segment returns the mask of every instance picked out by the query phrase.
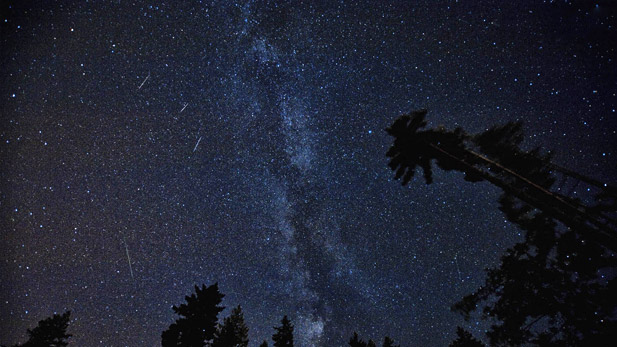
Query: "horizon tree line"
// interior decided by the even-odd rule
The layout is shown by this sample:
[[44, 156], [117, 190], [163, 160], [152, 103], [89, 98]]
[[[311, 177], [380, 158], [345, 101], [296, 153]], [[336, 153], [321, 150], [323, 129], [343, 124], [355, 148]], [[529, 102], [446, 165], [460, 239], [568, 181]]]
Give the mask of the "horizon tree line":
[[[529, 150], [522, 149], [522, 122], [508, 123], [477, 134], [469, 134], [460, 128], [450, 131], [442, 127], [425, 130], [427, 110], [419, 110], [400, 116], [386, 131], [395, 138], [386, 155], [390, 158], [389, 166], [404, 186], [410, 184], [419, 166], [427, 185], [433, 182], [433, 165], [445, 171], [458, 171], [464, 173], [464, 180], [474, 183], [487, 182], [501, 189], [502, 193], [497, 202], [506, 219], [525, 232], [524, 240], [507, 249], [498, 267], [487, 269], [485, 284], [452, 306], [452, 310], [462, 314], [467, 321], [474, 312], [481, 311], [481, 318], [493, 323], [485, 335], [490, 346], [521, 345], [554, 346], [569, 345], [574, 346], [601, 345], [607, 341], [617, 341], [617, 271], [617, 188], [552, 163], [551, 155], [536, 148]], [[219, 323], [218, 315], [224, 308], [221, 304], [223, 296], [215, 285], [195, 287], [195, 293], [185, 297], [186, 302], [172, 309], [179, 317], [161, 335], [162, 346], [248, 346], [248, 329], [240, 306], [233, 308], [231, 314]], [[28, 331], [29, 341], [15, 347], [52, 346], [66, 346], [71, 335], [67, 333], [70, 311], [40, 321], [37, 327]], [[294, 346], [292, 322], [285, 315], [272, 336], [273, 347]], [[581, 181], [594, 189], [594, 196], [586, 198], [572, 197], [561, 188], [567, 180], [575, 180], [577, 186]], [[476, 347], [485, 345], [469, 332], [458, 326], [455, 340], [449, 344], [454, 347]], [[372, 340], [364, 341], [355, 332], [347, 344], [352, 347], [371, 347], [377, 344]], [[385, 336], [382, 347], [396, 347], [392, 339]], [[259, 347], [269, 346], [264, 340]]]
[[[194, 287], [195, 291], [189, 296], [185, 296], [186, 303], [171, 308], [180, 317], [161, 334], [161, 343], [163, 347], [248, 347], [249, 343], [248, 333], [249, 329], [246, 325], [243, 312], [240, 305], [233, 308], [229, 316], [225, 318], [219, 323], [218, 315], [226, 308], [221, 305], [224, 294], [220, 293], [217, 282], [210, 286], [203, 285]], [[69, 339], [74, 335], [67, 333], [70, 320], [70, 310], [61, 315], [55, 314], [49, 318], [39, 321], [38, 326], [31, 330], [27, 330], [29, 340], [22, 344], [15, 344], [11, 347], [66, 347], [69, 343]], [[290, 319], [285, 315], [281, 320], [279, 326], [272, 327], [275, 331], [271, 338], [273, 347], [294, 347], [294, 327]], [[376, 347], [375, 343], [371, 340], [367, 343], [359, 338], [356, 332], [348, 343], [350, 347]], [[390, 337], [385, 337], [383, 347], [398, 347]], [[268, 341], [264, 340], [259, 347], [269, 347]]]

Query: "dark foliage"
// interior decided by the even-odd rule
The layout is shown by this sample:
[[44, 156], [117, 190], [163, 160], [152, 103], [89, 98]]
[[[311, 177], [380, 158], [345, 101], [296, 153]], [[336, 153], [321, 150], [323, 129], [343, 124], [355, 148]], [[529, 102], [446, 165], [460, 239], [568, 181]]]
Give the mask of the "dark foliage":
[[353, 336], [351, 337], [349, 342], [349, 346], [354, 347], [366, 347], [366, 342], [365, 342], [361, 339], [359, 337], [357, 333], [358, 332], [354, 332]]
[[400, 345], [396, 345], [394, 344], [394, 340], [387, 336], [384, 339], [383, 345], [381, 346], [386, 347], [400, 347]]
[[217, 329], [212, 346], [215, 347], [247, 347], [249, 342], [248, 337], [248, 328], [245, 323], [243, 313], [241, 307], [237, 306], [231, 313], [230, 317], [225, 318], [223, 324]]
[[[617, 248], [615, 222], [617, 190], [611, 187], [551, 163], [549, 155], [544, 155], [537, 149], [525, 151], [519, 147], [523, 138], [521, 123], [510, 123], [470, 137], [459, 128], [452, 132], [440, 128], [436, 130], [419, 130], [426, 126], [426, 110], [399, 117], [387, 131], [396, 139], [387, 154], [391, 159], [389, 165], [405, 185], [409, 182], [417, 165], [423, 169], [426, 182], [432, 183], [432, 162], [442, 169], [462, 171], [469, 182], [487, 181], [503, 190], [498, 204], [508, 220], [526, 231], [525, 239], [507, 251], [499, 268], [489, 270], [485, 285], [452, 307], [469, 319], [469, 314], [482, 306], [483, 316], [495, 322], [487, 334], [492, 345], [518, 345], [531, 343], [541, 345], [598, 345], [602, 341], [617, 340], [617, 296], [609, 294], [616, 292]], [[552, 190], [556, 173], [586, 182], [599, 190], [595, 202], [585, 202], [565, 196], [559, 191]]]
[[457, 327], [457, 339], [450, 343], [449, 347], [486, 347], [483, 343], [473, 337], [473, 335], [461, 327]]
[[425, 120], [426, 110], [415, 111], [410, 115], [404, 115], [398, 118], [386, 131], [396, 139], [386, 155], [392, 159], [388, 164], [395, 173], [395, 179], [402, 179], [402, 184], [406, 186], [413, 177], [418, 166], [423, 170], [425, 180], [428, 185], [433, 182], [431, 161], [435, 160], [438, 166], [445, 170], [457, 170], [466, 172], [469, 180], [476, 180], [474, 173], [465, 171], [465, 166], [453, 158], [456, 156], [464, 158], [471, 162], [472, 157], [461, 149], [465, 134], [460, 129], [450, 132], [440, 129], [419, 131], [428, 124]]
[[162, 347], [175, 346], [198, 347], [204, 346], [213, 339], [217, 328], [218, 315], [224, 308], [220, 304], [224, 295], [219, 292], [218, 284], [216, 283], [208, 287], [202, 284], [202, 289], [195, 285], [195, 293], [190, 296], [185, 297], [186, 303], [177, 307], [173, 306], [174, 312], [182, 317], [176, 320], [167, 330], [162, 333]]
[[274, 327], [276, 333], [271, 337], [274, 342], [274, 347], [293, 347], [294, 344], [293, 339], [293, 332], [294, 328], [287, 316], [285, 315], [281, 321], [281, 327]]
[[66, 333], [70, 318], [70, 310], [61, 315], [55, 314], [50, 318], [39, 321], [38, 325], [33, 330], [28, 329], [29, 340], [21, 346], [25, 347], [59, 347], [68, 345], [68, 340], [72, 335]]
[[[353, 335], [350, 339], [348, 343], [350, 347], [376, 347], [376, 343], [371, 339], [370, 339], [366, 342], [360, 338], [359, 337], [356, 331]], [[394, 345], [394, 340], [393, 340], [389, 337], [384, 337], [383, 347], [401, 347], [397, 345]]]
[[260, 345], [259, 347], [268, 347], [268, 345], [267, 341], [263, 341]]
[[55, 314], [51, 317], [45, 319], [38, 322], [38, 326], [33, 329], [28, 329], [27, 333], [29, 337], [28, 341], [23, 344], [17, 344], [13, 347], [62, 347], [68, 345], [68, 340], [72, 335], [67, 333], [71, 312], [67, 311], [61, 315]]
[[607, 246], [612, 252], [617, 252], [617, 236], [614, 229], [616, 220], [598, 213], [598, 208], [609, 209], [616, 206], [617, 189], [609, 186], [602, 186], [598, 199], [603, 202], [594, 206], [585, 206], [580, 201], [549, 191], [554, 182], [551, 172], [558, 167], [550, 162], [550, 156], [541, 154], [539, 149], [524, 151], [519, 148], [523, 136], [520, 123], [509, 123], [501, 127], [496, 127], [475, 136], [468, 135], [460, 128], [450, 131], [441, 128], [419, 131], [427, 125], [425, 120], [426, 109], [401, 116], [386, 131], [396, 139], [386, 154], [391, 158], [389, 164], [397, 179], [401, 178], [403, 185], [407, 184], [414, 175], [416, 166], [423, 168], [426, 184], [432, 183], [432, 162], [445, 171], [454, 170], [464, 172], [466, 180], [474, 182], [487, 181], [503, 190], [505, 196], [515, 197], [517, 201], [527, 204], [529, 210], [537, 209], [569, 227], [585, 229], [587, 238]]

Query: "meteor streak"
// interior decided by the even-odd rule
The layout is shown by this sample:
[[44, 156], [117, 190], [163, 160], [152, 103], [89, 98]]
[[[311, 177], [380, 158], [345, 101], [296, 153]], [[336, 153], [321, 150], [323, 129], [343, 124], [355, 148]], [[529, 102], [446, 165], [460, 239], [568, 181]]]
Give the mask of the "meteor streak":
[[142, 88], [142, 87], [149, 78], [150, 77], [150, 73], [149, 72], [147, 76], [142, 83], [138, 88], [138, 90]]
[[194, 147], [193, 152], [195, 152], [202, 138], [203, 137], [200, 137], [197, 142], [195, 146]]
[[124, 239], [125, 249], [128, 261], [129, 268], [130, 270], [130, 274], [133, 281], [134, 279], [134, 277], [132, 268], [131, 261], [130, 257], [127, 243], [125, 237]]

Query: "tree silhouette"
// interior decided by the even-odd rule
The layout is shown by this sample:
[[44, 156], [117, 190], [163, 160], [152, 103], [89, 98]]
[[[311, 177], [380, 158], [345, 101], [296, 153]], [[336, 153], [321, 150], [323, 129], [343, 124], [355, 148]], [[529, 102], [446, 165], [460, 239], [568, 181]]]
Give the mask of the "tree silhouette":
[[248, 337], [248, 328], [245, 323], [243, 313], [241, 307], [238, 306], [232, 310], [230, 317], [225, 318], [223, 324], [219, 326], [214, 338], [212, 346], [215, 347], [247, 347], [249, 342]]
[[68, 311], [60, 315], [55, 314], [51, 317], [45, 319], [38, 322], [38, 326], [31, 330], [28, 328], [27, 333], [29, 337], [28, 341], [21, 345], [17, 345], [15, 346], [28, 347], [62, 347], [68, 345], [68, 340], [72, 335], [67, 333], [68, 326], [71, 312]]
[[486, 347], [483, 343], [473, 337], [473, 335], [461, 327], [457, 327], [457, 339], [450, 343], [449, 347]]
[[359, 338], [357, 332], [354, 332], [353, 336], [350, 338], [349, 345], [351, 347], [366, 347], [366, 342]]
[[[371, 339], [370, 338], [368, 342], [366, 342], [360, 338], [359, 337], [356, 331], [354, 334], [351, 339], [350, 337], [349, 345], [352, 347], [376, 347], [376, 346], [375, 342]], [[394, 341], [389, 340], [389, 343], [392, 343]], [[386, 342], [387, 341], [384, 341], [384, 347]]]
[[185, 297], [186, 303], [177, 307], [173, 306], [174, 312], [182, 317], [176, 320], [167, 330], [162, 333], [162, 347], [175, 346], [198, 347], [204, 346], [212, 340], [216, 331], [217, 325], [218, 315], [224, 308], [220, 304], [224, 295], [219, 292], [218, 283], [215, 284], [208, 287], [204, 285], [200, 288], [195, 285], [195, 293]]
[[259, 347], [268, 347], [268, 345], [267, 341], [264, 340], [260, 345]]
[[284, 316], [281, 322], [281, 327], [274, 327], [276, 333], [271, 337], [274, 342], [274, 347], [293, 347], [294, 343], [293, 342], [293, 332], [294, 328], [287, 316]]
[[[519, 147], [523, 138], [521, 123], [509, 123], [472, 136], [459, 129], [447, 131], [443, 128], [424, 130], [426, 110], [401, 116], [387, 131], [396, 139], [386, 155], [391, 158], [389, 165], [405, 186], [411, 180], [418, 165], [423, 169], [426, 183], [432, 183], [432, 162], [442, 169], [464, 172], [466, 180], [473, 182], [487, 181], [503, 190], [498, 204], [507, 219], [526, 231], [525, 239], [507, 251], [499, 268], [489, 270], [485, 285], [453, 306], [454, 310], [463, 314], [466, 318], [483, 303], [483, 316], [497, 321], [486, 334], [493, 345], [518, 345], [530, 343], [560, 345], [594, 345], [610, 337], [615, 341], [617, 296], [608, 294], [617, 290], [615, 277], [617, 244], [616, 222], [613, 216], [617, 210], [617, 189], [580, 175], [551, 163], [549, 155], [544, 155], [537, 149], [525, 151]], [[591, 184], [598, 191], [595, 202], [584, 202], [551, 190], [557, 173]]]
[[[459, 129], [454, 132], [447, 132], [442, 129], [419, 131], [428, 124], [425, 120], [426, 110], [414, 111], [411, 115], [404, 115], [398, 118], [390, 128], [386, 129], [389, 134], [395, 137], [395, 141], [387, 153], [391, 159], [388, 165], [394, 170], [396, 179], [402, 179], [402, 185], [408, 184], [415, 174], [415, 169], [419, 166], [423, 171], [425, 180], [427, 184], [433, 183], [431, 162], [435, 159], [442, 169], [448, 170], [457, 169], [464, 171], [464, 166], [451, 156], [457, 155], [462, 158], [470, 159], [468, 154], [461, 150], [461, 145], [464, 138], [463, 132]], [[453, 155], [444, 155], [444, 150], [434, 145], [438, 143], [450, 151]], [[468, 179], [476, 179], [473, 174]]]
[[400, 345], [394, 345], [394, 340], [387, 336], [384, 339], [383, 345], [381, 346], [386, 347], [400, 347]]
[[[386, 131], [396, 139], [386, 155], [391, 158], [389, 165], [395, 173], [395, 179], [402, 178], [402, 184], [406, 186], [414, 175], [417, 165], [423, 169], [426, 184], [432, 183], [432, 160], [445, 171], [455, 170], [463, 172], [467, 181], [476, 182], [485, 180], [501, 188], [505, 194], [513, 196], [525, 203], [542, 210], [550, 216], [571, 227], [586, 228], [587, 237], [607, 246], [613, 251], [617, 251], [617, 236], [614, 229], [617, 219], [596, 213], [599, 206], [588, 207], [577, 201], [549, 191], [549, 187], [555, 182], [549, 170], [560, 168], [550, 162], [550, 157], [541, 155], [538, 149], [523, 151], [518, 148], [523, 138], [520, 123], [509, 123], [501, 127], [494, 128], [472, 137], [459, 128], [449, 132], [442, 127], [435, 129], [420, 131], [427, 123], [425, 119], [427, 110], [419, 110], [399, 117]], [[602, 186], [602, 191], [613, 197], [608, 199], [614, 202], [614, 198], [617, 194], [617, 188]]]

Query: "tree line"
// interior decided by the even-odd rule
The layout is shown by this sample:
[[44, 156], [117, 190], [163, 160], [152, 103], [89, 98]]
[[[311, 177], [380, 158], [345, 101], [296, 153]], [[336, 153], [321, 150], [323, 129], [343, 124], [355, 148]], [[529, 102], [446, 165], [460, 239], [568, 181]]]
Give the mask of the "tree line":
[[[220, 305], [224, 296], [219, 290], [218, 283], [209, 286], [203, 285], [201, 287], [195, 286], [195, 291], [189, 296], [184, 297], [186, 302], [171, 308], [179, 316], [161, 335], [161, 343], [163, 347], [248, 347], [249, 343], [248, 333], [249, 329], [244, 320], [244, 315], [240, 304], [232, 309], [230, 316], [226, 317], [220, 323], [218, 316], [226, 308]], [[70, 310], [62, 314], [55, 314], [49, 318], [39, 321], [38, 326], [31, 330], [27, 330], [29, 338], [27, 342], [13, 345], [13, 347], [63, 347], [68, 345], [72, 334], [67, 333], [70, 319]], [[273, 328], [275, 332], [272, 336], [272, 347], [294, 347], [294, 327], [289, 317], [285, 316], [280, 320], [280, 325]], [[349, 341], [349, 347], [376, 347], [375, 341], [371, 340], [365, 342], [355, 333]], [[385, 337], [382, 347], [398, 347], [390, 337]], [[268, 341], [264, 341], [258, 346], [269, 347]]]
[[[524, 150], [521, 145], [523, 141], [522, 122], [508, 123], [477, 134], [468, 134], [461, 127], [451, 131], [441, 127], [425, 130], [427, 110], [419, 110], [399, 117], [386, 131], [395, 138], [386, 155], [390, 158], [389, 166], [405, 186], [412, 181], [418, 167], [422, 170], [425, 184], [433, 183], [433, 165], [445, 171], [460, 171], [468, 182], [487, 182], [501, 189], [502, 193], [497, 202], [506, 219], [525, 232], [524, 240], [506, 250], [498, 267], [488, 269], [485, 284], [453, 305], [452, 310], [462, 314], [466, 320], [481, 310], [481, 317], [492, 324], [486, 333], [489, 346], [602, 346], [608, 341], [617, 341], [617, 228], [617, 188], [555, 164], [551, 160], [551, 155], [538, 149]], [[216, 285], [195, 287], [195, 293], [185, 297], [186, 302], [172, 309], [180, 317], [161, 334], [162, 346], [248, 346], [248, 329], [240, 306], [235, 307], [230, 314], [219, 323], [218, 315], [224, 308], [221, 304], [223, 296]], [[28, 331], [29, 340], [20, 346], [66, 346], [71, 335], [67, 333], [70, 311], [41, 321], [37, 327]], [[286, 315], [272, 336], [273, 346], [294, 346], [293, 325]], [[455, 347], [479, 347], [485, 344], [459, 326], [454, 340], [449, 345]], [[593, 194], [592, 198], [573, 197], [563, 189], [568, 180], [573, 181], [576, 188], [582, 181]], [[350, 347], [372, 347], [378, 345], [372, 340], [364, 341], [355, 332], [348, 342]], [[394, 340], [385, 336], [382, 347], [395, 347]], [[264, 340], [259, 347], [269, 346]]]

